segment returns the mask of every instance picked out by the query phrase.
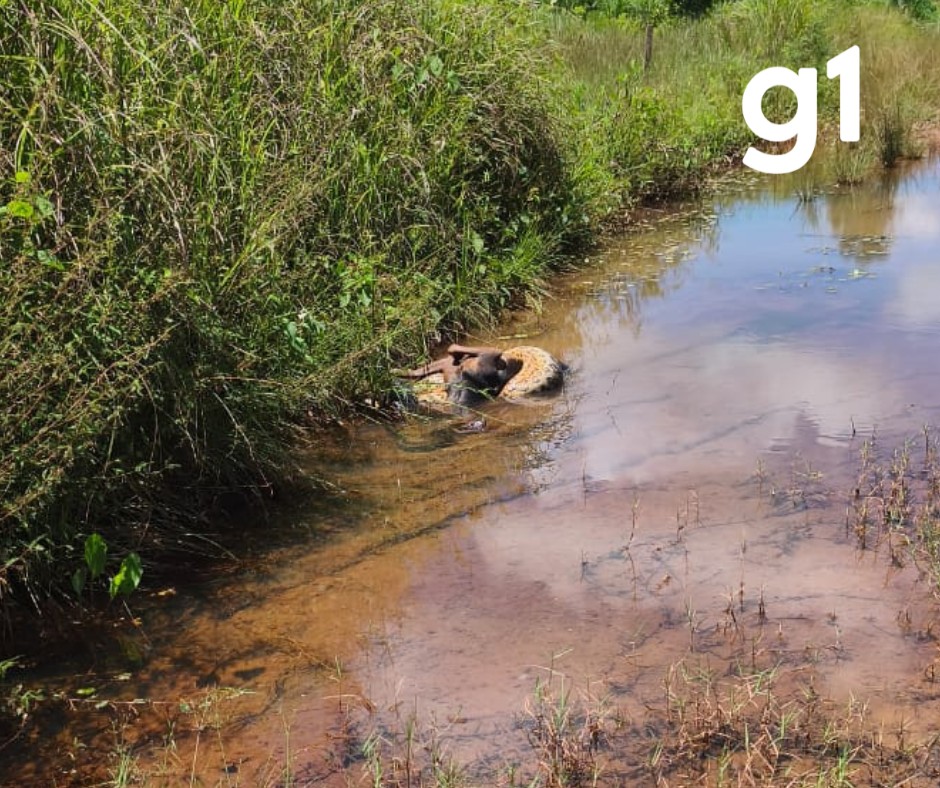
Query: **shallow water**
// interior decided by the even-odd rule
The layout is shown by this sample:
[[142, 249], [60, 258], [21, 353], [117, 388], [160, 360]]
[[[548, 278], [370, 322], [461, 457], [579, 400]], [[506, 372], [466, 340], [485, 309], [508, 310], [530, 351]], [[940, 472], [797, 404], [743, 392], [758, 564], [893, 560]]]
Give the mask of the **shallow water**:
[[[926, 732], [940, 724], [940, 691], [928, 677], [937, 654], [928, 584], [888, 539], [861, 544], [847, 523], [862, 444], [874, 435], [876, 454], [940, 421], [940, 357], [940, 163], [935, 160], [860, 187], [799, 202], [785, 182], [747, 181], [728, 194], [607, 244], [591, 265], [566, 279], [538, 317], [522, 315], [472, 343], [541, 344], [572, 366], [565, 392], [555, 401], [531, 407], [492, 405], [484, 434], [459, 434], [447, 420], [341, 427], [308, 451], [308, 470], [337, 484], [337, 494], [273, 527], [292, 536], [231, 576], [143, 603], [141, 627], [121, 637], [123, 648], [91, 646], [78, 659], [63, 691], [94, 682], [101, 698], [156, 701], [126, 711], [142, 714], [134, 751], [157, 783], [278, 784], [288, 763], [296, 784], [342, 785], [360, 780], [362, 743], [376, 730], [384, 756], [404, 758], [403, 732], [416, 717], [422, 747], [470, 764], [486, 785], [532, 759], [519, 719], [539, 680], [607, 699], [630, 721], [661, 715], [669, 665], [703, 663], [722, 674], [737, 667], [787, 669], [793, 688], [811, 685], [835, 704], [867, 700], [873, 727]], [[47, 746], [108, 746], [90, 711], [70, 722]], [[23, 766], [18, 779], [44, 780], [39, 762]], [[622, 766], [617, 780], [642, 784], [642, 777]], [[163, 746], [172, 727], [175, 746]]]

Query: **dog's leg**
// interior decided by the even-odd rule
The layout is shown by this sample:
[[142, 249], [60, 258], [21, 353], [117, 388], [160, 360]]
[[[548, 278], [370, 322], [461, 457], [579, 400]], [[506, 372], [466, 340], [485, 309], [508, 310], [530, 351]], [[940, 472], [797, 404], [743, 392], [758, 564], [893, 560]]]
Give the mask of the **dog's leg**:
[[446, 378], [452, 376], [455, 365], [453, 357], [448, 356], [412, 370], [404, 370], [396, 371], [396, 376], [413, 380], [419, 380], [437, 373], [443, 373]]

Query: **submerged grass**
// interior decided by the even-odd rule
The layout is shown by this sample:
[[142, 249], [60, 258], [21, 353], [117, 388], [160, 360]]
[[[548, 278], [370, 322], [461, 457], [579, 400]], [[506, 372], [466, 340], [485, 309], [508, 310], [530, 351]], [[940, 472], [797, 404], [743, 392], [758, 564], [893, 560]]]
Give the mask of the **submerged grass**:
[[936, 597], [940, 598], [940, 450], [934, 430], [925, 425], [922, 436], [893, 449], [885, 449], [873, 438], [864, 443], [860, 452], [858, 475], [846, 512], [846, 530], [855, 537], [858, 549], [869, 550], [884, 546], [894, 566], [901, 567], [913, 562], [930, 582]]
[[468, 733], [416, 713], [398, 714], [396, 726], [380, 726], [369, 712], [346, 706], [342, 723], [323, 740], [296, 732], [284, 721], [284, 743], [261, 764], [240, 749], [237, 736], [244, 723], [235, 704], [243, 690], [216, 687], [180, 702], [136, 701], [131, 715], [121, 704], [86, 700], [84, 711], [111, 718], [111, 728], [96, 740], [73, 740], [70, 767], [113, 786], [195, 784], [212, 774], [223, 785], [365, 784], [383, 788], [469, 788], [473, 786], [542, 786], [549, 788], [610, 785], [823, 786], [933, 784], [940, 775], [940, 751], [936, 735], [917, 741], [900, 721], [894, 728], [874, 724], [866, 703], [855, 698], [839, 704], [816, 690], [813, 668], [806, 665], [739, 666], [726, 671], [692, 654], [664, 669], [662, 701], [645, 703], [642, 711], [630, 714], [617, 705], [624, 697], [576, 691], [560, 674], [536, 686], [517, 721], [530, 747], [477, 762], [459, 760], [453, 752]]

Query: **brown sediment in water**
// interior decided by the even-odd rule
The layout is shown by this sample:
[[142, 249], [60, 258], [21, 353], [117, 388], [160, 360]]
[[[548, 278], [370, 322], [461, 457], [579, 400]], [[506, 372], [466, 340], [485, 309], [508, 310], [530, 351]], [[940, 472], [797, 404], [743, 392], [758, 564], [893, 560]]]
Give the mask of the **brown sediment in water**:
[[[488, 405], [484, 434], [461, 435], [450, 420], [416, 420], [403, 425], [353, 425], [336, 433], [305, 460], [311, 472], [336, 482], [335, 495], [273, 527], [296, 538], [256, 559], [235, 577], [220, 578], [136, 609], [143, 623], [86, 659], [41, 680], [74, 701], [60, 730], [24, 734], [3, 770], [22, 784], [76, 784], [106, 777], [116, 750], [126, 745], [151, 784], [280, 784], [288, 768], [294, 784], [347, 785], [383, 763], [388, 784], [407, 784], [405, 760], [469, 763], [470, 785], [508, 784], [508, 768], [531, 777], [541, 769], [538, 685], [556, 699], [565, 688], [605, 709], [602, 784], [700, 784], [701, 769], [683, 758], [683, 730], [704, 764], [722, 755], [695, 735], [729, 743], [743, 715], [709, 727], [728, 687], [755, 693], [753, 676], [773, 676], [779, 705], [814, 698], [836, 717], [855, 699], [869, 709], [857, 735], [925, 737], [939, 721], [933, 589], [905, 545], [909, 530], [873, 528], [860, 538], [853, 495], [864, 441], [886, 462], [899, 441], [938, 418], [935, 346], [940, 314], [931, 295], [940, 281], [940, 219], [935, 212], [940, 170], [932, 164], [861, 190], [837, 192], [803, 205], [781, 186], [750, 190], [607, 246], [594, 268], [576, 272], [541, 316], [518, 315], [496, 336], [472, 337], [477, 344], [539, 344], [573, 366], [562, 396], [538, 406]], [[787, 755], [808, 772], [831, 755], [809, 748]], [[697, 729], [680, 711], [698, 708]], [[78, 690], [91, 684], [98, 693], [84, 700]], [[649, 763], [660, 741], [663, 763]], [[410, 751], [405, 733], [418, 720]], [[72, 751], [68, 767], [55, 751]]]

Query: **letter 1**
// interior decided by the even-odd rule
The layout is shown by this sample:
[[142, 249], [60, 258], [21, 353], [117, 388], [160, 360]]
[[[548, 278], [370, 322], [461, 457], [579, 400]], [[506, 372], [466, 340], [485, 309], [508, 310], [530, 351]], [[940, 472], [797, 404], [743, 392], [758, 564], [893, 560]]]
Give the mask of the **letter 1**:
[[854, 45], [827, 62], [827, 76], [831, 79], [840, 76], [840, 137], [842, 141], [858, 141], [860, 137], [860, 50], [858, 46]]

